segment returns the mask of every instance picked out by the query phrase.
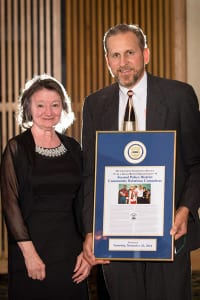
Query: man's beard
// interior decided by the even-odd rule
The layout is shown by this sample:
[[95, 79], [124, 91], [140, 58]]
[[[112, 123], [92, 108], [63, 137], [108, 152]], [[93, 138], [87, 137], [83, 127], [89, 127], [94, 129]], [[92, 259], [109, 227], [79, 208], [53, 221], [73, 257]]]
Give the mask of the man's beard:
[[136, 69], [131, 69], [135, 72], [131, 75], [130, 74], [126, 76], [127, 75], [123, 75], [123, 80], [122, 77], [119, 75], [121, 71], [120, 69], [118, 70], [116, 75], [115, 76], [115, 80], [122, 86], [129, 88], [135, 86], [138, 81], [140, 80], [144, 73], [144, 68], [143, 68], [138, 71], [134, 70]]

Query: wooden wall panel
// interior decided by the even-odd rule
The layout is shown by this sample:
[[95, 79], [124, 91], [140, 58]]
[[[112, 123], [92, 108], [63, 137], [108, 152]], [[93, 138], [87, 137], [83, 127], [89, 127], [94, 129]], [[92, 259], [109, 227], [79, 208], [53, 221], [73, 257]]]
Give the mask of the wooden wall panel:
[[[113, 80], [109, 73], [105, 62], [102, 42], [104, 33], [112, 26], [118, 23], [131, 23], [138, 24], [143, 30], [146, 35], [151, 54], [150, 62], [147, 68], [152, 74], [173, 79], [177, 73], [174, 67], [174, 24], [173, 20], [174, 16], [173, 9], [179, 6], [184, 0], [176, 0], [179, 4], [174, 7], [174, 0], [66, 0], [65, 15], [66, 13], [66, 29], [65, 33], [66, 45], [66, 88], [72, 100], [72, 105], [76, 116], [76, 120], [73, 126], [66, 132], [81, 141], [81, 122], [82, 108], [85, 96], [98, 89], [110, 84]], [[185, 34], [181, 30], [179, 35]]]
[[187, 77], [187, 63], [186, 58], [187, 54], [186, 49], [186, 5], [185, 0], [184, 1], [178, 0], [180, 1], [172, 1], [172, 9], [173, 17], [172, 17], [174, 36], [173, 43], [172, 47], [174, 56], [173, 65], [173, 77], [183, 81], [186, 81]]

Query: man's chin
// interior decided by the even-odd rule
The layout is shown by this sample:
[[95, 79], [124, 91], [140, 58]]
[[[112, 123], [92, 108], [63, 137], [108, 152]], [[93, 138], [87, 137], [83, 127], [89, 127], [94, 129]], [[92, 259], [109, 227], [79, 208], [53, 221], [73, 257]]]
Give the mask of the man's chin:
[[115, 78], [120, 85], [127, 88], [131, 88], [137, 83], [138, 79], [139, 78], [125, 78], [117, 77]]
[[133, 87], [135, 83], [132, 81], [130, 81], [118, 80], [118, 83], [122, 86], [128, 88], [132, 88]]

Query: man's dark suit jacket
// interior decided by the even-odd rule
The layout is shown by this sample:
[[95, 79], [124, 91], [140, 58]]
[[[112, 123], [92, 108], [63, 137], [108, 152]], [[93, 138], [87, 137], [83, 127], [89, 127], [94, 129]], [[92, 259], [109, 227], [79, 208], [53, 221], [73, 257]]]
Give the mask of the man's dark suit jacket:
[[[175, 189], [175, 199], [176, 209], [181, 206], [185, 206], [189, 208], [190, 212], [187, 240], [188, 249], [192, 250], [200, 247], [200, 222], [198, 214], [198, 209], [200, 206], [200, 116], [198, 104], [198, 100], [193, 89], [190, 85], [178, 81], [165, 79], [153, 76], [148, 73], [147, 80], [147, 99], [146, 122], [146, 130], [176, 130], [177, 139], [176, 148], [176, 166]], [[119, 87], [117, 82], [86, 97], [83, 109], [83, 123], [82, 140], [84, 160], [85, 194], [85, 203], [83, 213], [84, 224], [86, 233], [92, 232], [93, 226], [93, 212], [94, 194], [93, 190], [94, 182], [94, 169], [95, 147], [96, 131], [101, 131], [118, 130], [119, 91]]]

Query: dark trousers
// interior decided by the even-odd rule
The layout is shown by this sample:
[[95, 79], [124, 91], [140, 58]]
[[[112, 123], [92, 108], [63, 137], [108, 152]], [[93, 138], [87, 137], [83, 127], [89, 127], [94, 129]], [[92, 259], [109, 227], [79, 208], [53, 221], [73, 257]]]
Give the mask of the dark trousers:
[[184, 249], [175, 256], [174, 262], [142, 262], [130, 261], [123, 262], [113, 261], [108, 265], [103, 265], [103, 271], [107, 288], [108, 289], [111, 300], [130, 300], [134, 299], [139, 300], [192, 300], [191, 281], [191, 274], [190, 253]]

